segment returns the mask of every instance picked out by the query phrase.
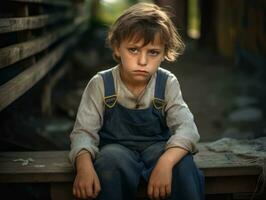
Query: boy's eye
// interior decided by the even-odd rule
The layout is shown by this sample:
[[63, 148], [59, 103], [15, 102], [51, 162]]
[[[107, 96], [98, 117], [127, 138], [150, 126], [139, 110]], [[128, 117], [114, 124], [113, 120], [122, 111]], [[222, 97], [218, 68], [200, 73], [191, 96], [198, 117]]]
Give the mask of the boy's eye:
[[135, 53], [134, 54], [138, 52], [138, 49], [136, 48], [130, 48], [128, 49], [131, 53]]
[[156, 50], [150, 50], [149, 53], [150, 55], [155, 56], [159, 55], [160, 52]]

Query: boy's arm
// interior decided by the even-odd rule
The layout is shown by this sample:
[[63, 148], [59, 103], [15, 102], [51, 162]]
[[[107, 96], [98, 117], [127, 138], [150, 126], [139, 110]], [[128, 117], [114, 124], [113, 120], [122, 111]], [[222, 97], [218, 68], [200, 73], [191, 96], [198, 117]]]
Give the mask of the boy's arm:
[[71, 145], [71, 150], [69, 156], [73, 166], [76, 170], [76, 175], [73, 186], [73, 194], [78, 198], [86, 199], [91, 198], [96, 198], [100, 190], [100, 182], [93, 165], [93, 158], [95, 157], [95, 153], [98, 151], [99, 137], [98, 133], [100, 129], [102, 124], [103, 114], [103, 83], [101, 78], [96, 74], [90, 81], [84, 91], [82, 97], [80, 105], [78, 111], [75, 124], [73, 130], [70, 135]]
[[188, 152], [187, 150], [180, 148], [176, 147], [178, 148], [170, 148], [165, 151], [161, 156], [157, 162], [156, 165], [153, 170], [149, 179], [148, 188], [147, 192], [150, 199], [164, 199], [167, 197], [171, 195], [172, 172], [172, 170], [176, 163], [178, 163]]
[[157, 162], [152, 172], [149, 180], [148, 189], [148, 196], [152, 199], [163, 199], [171, 194], [172, 172], [173, 167], [188, 153], [193, 153], [197, 152], [196, 145], [199, 139], [199, 135], [192, 115], [186, 103], [184, 102], [178, 81], [173, 74], [169, 74], [166, 87], [165, 95], [165, 99], [167, 103], [165, 108], [167, 124], [172, 134], [170, 138], [167, 142], [166, 149]]
[[73, 188], [73, 194], [78, 198], [86, 199], [91, 198], [96, 198], [101, 189], [100, 182], [96, 172], [94, 168], [91, 154], [87, 151], [86, 150], [82, 150], [82, 151], [76, 158], [76, 164], [77, 174], [74, 181]]
[[167, 103], [165, 108], [167, 124], [172, 134], [172, 135], [167, 142], [166, 149], [172, 148], [173, 147], [177, 147], [186, 150], [191, 153], [196, 153], [197, 151], [196, 144], [199, 140], [200, 137], [192, 114], [183, 99], [182, 94], [179, 83], [176, 77], [172, 74], [170, 74], [167, 81], [165, 96], [165, 99]]
[[160, 156], [159, 161], [166, 165], [168, 165], [168, 167], [173, 168], [177, 162], [178, 163], [188, 152], [188, 151], [184, 149], [176, 147], [177, 148], [170, 148], [168, 149]]
[[69, 155], [70, 160], [74, 168], [76, 167], [75, 160], [76, 162], [76, 156], [80, 154], [81, 150], [85, 150], [89, 152], [94, 160], [95, 155], [98, 151], [99, 137], [98, 133], [101, 127], [102, 123], [104, 109], [103, 102], [103, 83], [102, 79], [99, 75], [95, 75], [90, 81], [84, 91], [82, 96], [77, 115], [75, 123], [73, 130], [70, 135], [71, 149]]

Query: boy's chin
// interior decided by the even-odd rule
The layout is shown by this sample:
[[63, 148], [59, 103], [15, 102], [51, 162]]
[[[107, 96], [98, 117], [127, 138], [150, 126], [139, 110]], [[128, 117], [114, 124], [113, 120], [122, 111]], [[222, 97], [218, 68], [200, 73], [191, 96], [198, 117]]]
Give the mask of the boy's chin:
[[150, 80], [150, 76], [135, 76], [134, 79], [137, 83], [146, 83]]

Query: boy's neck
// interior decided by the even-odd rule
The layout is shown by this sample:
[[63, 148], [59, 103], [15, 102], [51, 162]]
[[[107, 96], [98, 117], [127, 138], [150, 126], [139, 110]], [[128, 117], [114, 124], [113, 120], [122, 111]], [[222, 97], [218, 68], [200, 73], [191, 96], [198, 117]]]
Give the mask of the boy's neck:
[[121, 80], [130, 92], [137, 98], [143, 93], [145, 89], [148, 84], [150, 79], [145, 82], [138, 82], [138, 83], [131, 81], [127, 79], [126, 78], [122, 73], [123, 73], [122, 70], [119, 70], [120, 80], [121, 78]]

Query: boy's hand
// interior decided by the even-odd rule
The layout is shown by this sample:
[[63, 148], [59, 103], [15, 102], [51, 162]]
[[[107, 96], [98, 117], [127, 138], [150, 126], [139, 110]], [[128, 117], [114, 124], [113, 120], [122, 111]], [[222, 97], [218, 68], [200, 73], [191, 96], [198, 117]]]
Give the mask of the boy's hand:
[[148, 195], [150, 199], [155, 200], [160, 199], [164, 199], [169, 196], [170, 196], [171, 192], [172, 171], [172, 167], [168, 164], [163, 161], [163, 159], [159, 159], [159, 160], [156, 165], [151, 174], [148, 185]]
[[149, 179], [148, 187], [148, 191], [147, 192], [150, 199], [154, 200], [165, 199], [165, 198], [170, 196], [171, 194], [172, 174], [172, 170], [176, 163], [178, 163], [181, 159], [184, 156], [188, 153], [186, 150], [179, 148], [170, 148], [160, 157], [154, 169], [153, 170]]
[[73, 187], [73, 195], [78, 198], [85, 199], [91, 199], [96, 198], [101, 189], [99, 179], [95, 171], [94, 167], [92, 163], [91, 157], [89, 153], [87, 153], [78, 157], [76, 161], [77, 175], [76, 175]]

